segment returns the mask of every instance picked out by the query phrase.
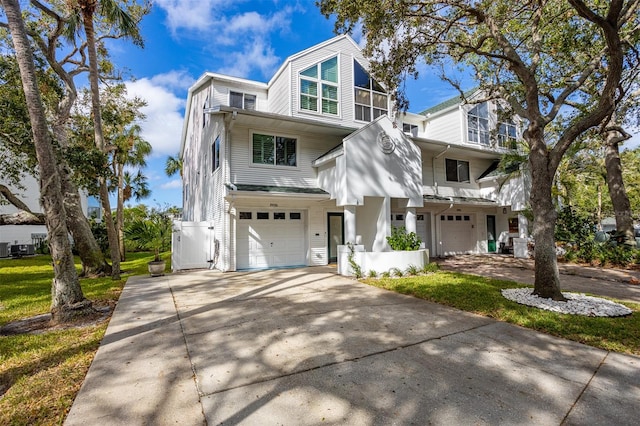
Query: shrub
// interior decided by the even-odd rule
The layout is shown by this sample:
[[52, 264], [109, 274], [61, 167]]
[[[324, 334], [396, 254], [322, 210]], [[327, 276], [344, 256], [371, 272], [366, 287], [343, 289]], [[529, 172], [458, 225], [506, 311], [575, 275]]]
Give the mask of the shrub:
[[417, 274], [421, 271], [420, 270], [417, 266], [413, 265], [409, 265], [409, 266], [406, 271], [406, 274], [409, 275], [419, 275]]
[[376, 278], [378, 274], [377, 273], [375, 270], [369, 270], [368, 273], [368, 277], [371, 278]]
[[399, 227], [392, 226], [391, 236], [386, 237], [388, 243], [393, 250], [404, 251], [411, 251], [418, 250], [422, 241], [415, 232], [407, 233], [405, 227]]
[[575, 211], [572, 207], [568, 206], [561, 210], [558, 214], [555, 230], [555, 235], [556, 241], [574, 243], [580, 246], [584, 243], [593, 242], [594, 234], [593, 236], [594, 226], [593, 221], [585, 215], [582, 215]]
[[427, 263], [429, 264], [425, 264], [422, 269], [421, 272], [426, 274], [433, 273], [437, 272], [439, 269], [439, 265], [436, 263]]
[[391, 272], [389, 271], [383, 271], [385, 272], [381, 272], [383, 273], [381, 274], [383, 278], [389, 278], [391, 276]]
[[391, 273], [394, 275], [392, 276], [401, 277], [404, 275], [403, 271], [396, 267], [391, 269]]

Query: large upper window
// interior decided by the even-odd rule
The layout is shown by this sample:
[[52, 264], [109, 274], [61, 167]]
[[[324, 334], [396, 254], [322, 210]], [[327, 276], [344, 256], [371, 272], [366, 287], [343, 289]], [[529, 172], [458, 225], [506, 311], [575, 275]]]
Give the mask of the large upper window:
[[294, 167], [297, 165], [296, 154], [296, 139], [286, 137], [254, 133], [252, 140], [252, 163], [259, 164], [281, 166], [289, 166]]
[[470, 182], [469, 173], [469, 162], [451, 159], [445, 159], [446, 173], [446, 180], [452, 182]]
[[315, 65], [300, 72], [300, 109], [325, 114], [338, 115], [338, 58], [334, 57], [323, 62]]
[[355, 113], [355, 119], [361, 121], [365, 121], [369, 122], [388, 112], [388, 97], [383, 88], [374, 80], [370, 76], [362, 66], [354, 59]]
[[230, 107], [249, 110], [256, 110], [256, 95], [249, 94], [238, 92], [230, 91], [230, 99], [229, 103]]
[[468, 142], [471, 143], [486, 145], [490, 145], [489, 113], [488, 104], [485, 102], [475, 106], [467, 113], [468, 133]]

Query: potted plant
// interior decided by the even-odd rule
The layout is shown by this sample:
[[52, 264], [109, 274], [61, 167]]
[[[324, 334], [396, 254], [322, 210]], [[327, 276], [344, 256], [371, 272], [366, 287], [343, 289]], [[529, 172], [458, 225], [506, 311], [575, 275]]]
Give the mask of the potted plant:
[[134, 220], [126, 228], [125, 233], [128, 239], [138, 245], [139, 248], [145, 250], [152, 250], [154, 253], [154, 260], [148, 263], [149, 272], [151, 276], [159, 276], [164, 275], [165, 265], [165, 261], [161, 259], [160, 252], [170, 245], [171, 240], [172, 226], [170, 218], [161, 213], [153, 213], [147, 218]]

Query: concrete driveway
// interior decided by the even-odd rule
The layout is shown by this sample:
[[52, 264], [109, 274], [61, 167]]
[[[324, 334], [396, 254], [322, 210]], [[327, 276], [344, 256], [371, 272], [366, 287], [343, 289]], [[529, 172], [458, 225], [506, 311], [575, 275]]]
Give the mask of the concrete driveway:
[[224, 274], [212, 271], [196, 271], [155, 278], [135, 276], [128, 281], [88, 375], [66, 421], [65, 425], [194, 425], [241, 424], [254, 425], [526, 424], [547, 425], [572, 424], [635, 425], [640, 397], [640, 358], [604, 351], [424, 301], [374, 288], [336, 275], [333, 268], [317, 267], [297, 269]]

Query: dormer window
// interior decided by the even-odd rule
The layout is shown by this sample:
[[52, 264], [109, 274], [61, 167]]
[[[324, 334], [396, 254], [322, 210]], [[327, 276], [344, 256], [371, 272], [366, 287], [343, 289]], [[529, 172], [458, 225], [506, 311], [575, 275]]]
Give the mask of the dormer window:
[[468, 135], [468, 142], [471, 143], [485, 145], [490, 145], [489, 113], [488, 104], [485, 102], [475, 106], [467, 113]]
[[238, 92], [230, 91], [230, 98], [229, 103], [230, 107], [235, 108], [249, 110], [256, 110], [256, 95], [249, 94]]
[[370, 76], [367, 72], [358, 62], [354, 60], [354, 75], [355, 97], [355, 119], [359, 121], [364, 121], [369, 122], [388, 112], [388, 97], [383, 88], [374, 80]]
[[338, 115], [338, 58], [334, 57], [325, 61], [315, 65], [300, 72], [300, 109], [305, 111], [318, 112], [329, 115]]

